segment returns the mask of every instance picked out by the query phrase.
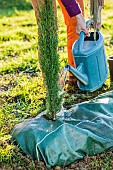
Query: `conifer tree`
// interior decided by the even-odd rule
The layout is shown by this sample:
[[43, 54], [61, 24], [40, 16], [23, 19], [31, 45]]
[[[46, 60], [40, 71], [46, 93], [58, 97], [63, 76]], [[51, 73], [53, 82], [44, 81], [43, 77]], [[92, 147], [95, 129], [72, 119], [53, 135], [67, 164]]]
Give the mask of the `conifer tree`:
[[59, 77], [59, 56], [57, 51], [58, 43], [58, 31], [57, 18], [55, 14], [55, 10], [53, 6], [53, 1], [55, 0], [44, 0], [44, 2], [41, 2], [40, 0], [40, 7], [37, 7], [38, 11], [38, 15], [37, 19], [38, 23], [38, 29], [39, 41], [38, 41], [40, 57], [40, 63], [42, 71], [44, 74], [44, 80], [46, 87], [46, 94], [47, 92], [46, 101], [46, 106], [47, 114], [46, 116], [50, 119], [55, 120], [56, 118], [56, 114], [59, 110], [60, 112], [62, 98], [63, 97], [59, 96], [59, 87], [58, 83]]

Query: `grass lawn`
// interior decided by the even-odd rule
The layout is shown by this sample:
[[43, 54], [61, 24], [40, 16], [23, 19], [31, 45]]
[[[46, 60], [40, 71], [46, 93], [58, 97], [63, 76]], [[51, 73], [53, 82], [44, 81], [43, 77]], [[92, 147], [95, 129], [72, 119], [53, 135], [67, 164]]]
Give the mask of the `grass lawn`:
[[[45, 109], [45, 102], [46, 90], [43, 85], [39, 63], [37, 55], [38, 49], [37, 31], [37, 27], [33, 9], [29, 0], [10, 0], [0, 1], [0, 123], [1, 127], [0, 136], [0, 170], [42, 170], [46, 169], [42, 162], [33, 161], [30, 157], [25, 155], [19, 147], [20, 146], [11, 145], [10, 140], [10, 134], [12, 130], [17, 123], [21, 122], [30, 117], [35, 117], [39, 113]], [[64, 169], [75, 169], [100, 170], [98, 169], [107, 170], [113, 170], [113, 156], [112, 149], [106, 152], [97, 156], [91, 157], [86, 156], [84, 159], [77, 162], [72, 165], [75, 168], [67, 167]], [[105, 46], [107, 57], [113, 55], [113, 5], [112, 0], [107, 0], [105, 3], [105, 7], [102, 13], [102, 18], [103, 22], [101, 30], [104, 36], [105, 40]], [[102, 93], [113, 89], [113, 85], [110, 81], [109, 75], [107, 80], [102, 88], [92, 93], [82, 92], [78, 90], [70, 94], [65, 92], [64, 97], [64, 105], [68, 107], [79, 102], [89, 100], [97, 95]], [[59, 23], [59, 42], [58, 49], [60, 56], [60, 66], [61, 68], [67, 64], [66, 34], [66, 28], [63, 21], [63, 17], [60, 9], [57, 4]], [[88, 17], [88, 10], [86, 5], [86, 7], [87, 19]]]

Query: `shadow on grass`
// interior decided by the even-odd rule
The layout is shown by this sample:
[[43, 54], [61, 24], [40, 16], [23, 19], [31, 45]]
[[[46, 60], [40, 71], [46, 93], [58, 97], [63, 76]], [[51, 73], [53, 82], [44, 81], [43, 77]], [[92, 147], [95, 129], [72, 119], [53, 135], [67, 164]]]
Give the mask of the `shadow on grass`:
[[0, 14], [1, 18], [3, 16], [10, 16], [14, 14], [18, 11], [24, 10], [22, 11], [27, 10], [31, 10], [32, 8], [31, 1], [29, 0], [3, 0], [5, 1], [1, 0], [0, 1]]

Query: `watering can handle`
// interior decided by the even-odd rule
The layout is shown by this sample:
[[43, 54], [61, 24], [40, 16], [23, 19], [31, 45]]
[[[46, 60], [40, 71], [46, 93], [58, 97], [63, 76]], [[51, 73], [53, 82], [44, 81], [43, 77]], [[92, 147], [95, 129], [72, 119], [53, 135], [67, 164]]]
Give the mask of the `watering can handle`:
[[93, 20], [90, 20], [86, 21], [86, 26], [89, 26], [95, 23], [94, 22]]
[[[80, 36], [78, 40], [78, 51], [80, 54], [81, 52], [82, 54], [83, 48], [84, 39], [85, 35], [83, 31], [81, 31], [80, 34]], [[86, 26], [89, 26], [95, 22], [93, 20], [89, 20], [86, 22]]]

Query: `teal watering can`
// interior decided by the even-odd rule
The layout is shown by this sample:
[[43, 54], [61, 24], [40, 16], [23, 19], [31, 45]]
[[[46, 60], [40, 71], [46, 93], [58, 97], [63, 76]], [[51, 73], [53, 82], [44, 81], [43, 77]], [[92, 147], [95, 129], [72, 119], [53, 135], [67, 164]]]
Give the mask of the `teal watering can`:
[[92, 32], [90, 33], [90, 37], [85, 37], [84, 31], [80, 33], [80, 38], [73, 44], [72, 51], [74, 58], [74, 60], [76, 64], [76, 68], [75, 68], [70, 65], [69, 64], [65, 66], [71, 74], [75, 76], [76, 77], [78, 86], [80, 90], [85, 91], [94, 91], [101, 87], [103, 85], [107, 78], [108, 74], [107, 62], [106, 57], [104, 46], [104, 39], [100, 31], [97, 31], [96, 34], [96, 40], [94, 40], [94, 32]]

